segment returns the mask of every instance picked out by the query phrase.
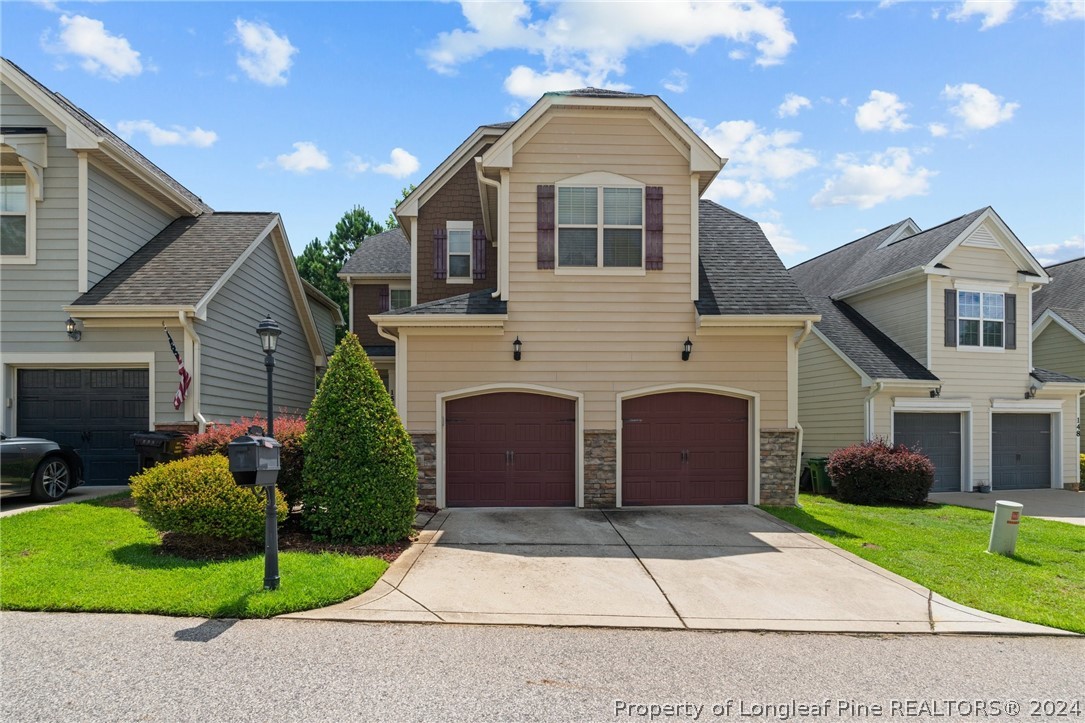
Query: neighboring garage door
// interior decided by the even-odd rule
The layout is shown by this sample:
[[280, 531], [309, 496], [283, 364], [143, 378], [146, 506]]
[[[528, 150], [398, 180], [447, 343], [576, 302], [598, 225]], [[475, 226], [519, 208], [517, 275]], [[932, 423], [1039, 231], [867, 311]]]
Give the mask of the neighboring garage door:
[[1051, 416], [1043, 414], [993, 414], [992, 419], [992, 486], [994, 490], [1046, 488], [1051, 487]]
[[961, 415], [957, 413], [894, 413], [894, 443], [918, 449], [930, 458], [935, 468], [935, 479], [931, 490], [936, 492], [951, 491], [961, 491], [962, 438], [961, 431]]
[[450, 507], [479, 506], [575, 506], [576, 422], [576, 405], [574, 400], [539, 394], [507, 392], [487, 394], [451, 400], [445, 404], [445, 472], [446, 504]]
[[87, 484], [126, 484], [130, 476], [138, 471], [138, 461], [131, 437], [134, 432], [148, 431], [148, 371], [144, 369], [20, 369], [17, 374], [17, 426], [19, 435], [45, 438], [76, 448], [84, 463]]
[[747, 503], [749, 471], [749, 422], [748, 401], [738, 398], [706, 393], [674, 392], [627, 399], [622, 402], [622, 505], [705, 505]]

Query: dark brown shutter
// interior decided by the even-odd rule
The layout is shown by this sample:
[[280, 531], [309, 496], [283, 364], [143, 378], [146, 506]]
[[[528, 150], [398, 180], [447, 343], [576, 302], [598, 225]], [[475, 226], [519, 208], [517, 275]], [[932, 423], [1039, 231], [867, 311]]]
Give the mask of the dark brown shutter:
[[955, 290], [951, 289], [945, 289], [945, 320], [944, 345], [950, 347], [957, 347], [957, 294]]
[[434, 229], [433, 240], [433, 278], [437, 280], [443, 280], [447, 278], [447, 232], [445, 228], [439, 227]]
[[383, 313], [390, 310], [390, 292], [388, 286], [384, 285], [379, 287], [378, 292], [378, 313]]
[[[663, 187], [645, 187], [645, 262], [647, 270], [659, 270], [663, 268]], [[695, 238], [694, 243], [699, 242]]]
[[1008, 350], [1016, 349], [1016, 294], [1005, 294], [1004, 315], [1005, 319], [1004, 340], [1004, 348]]
[[486, 263], [486, 238], [484, 229], [479, 228], [475, 228], [473, 232], [473, 258], [472, 262], [473, 270], [473, 278], [476, 280], [484, 280], [487, 274]]
[[537, 190], [537, 269], [553, 269], [555, 254], [554, 234], [555, 222], [555, 187], [551, 185], [538, 185]]

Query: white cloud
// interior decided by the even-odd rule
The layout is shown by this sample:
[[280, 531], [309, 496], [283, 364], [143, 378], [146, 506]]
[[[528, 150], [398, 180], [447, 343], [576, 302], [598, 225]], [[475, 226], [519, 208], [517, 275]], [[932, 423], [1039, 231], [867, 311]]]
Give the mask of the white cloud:
[[400, 179], [404, 178], [414, 173], [418, 170], [420, 165], [417, 158], [405, 150], [397, 147], [392, 150], [390, 156], [390, 162], [379, 165], [374, 168], [375, 172], [387, 175]]
[[1085, 0], [1048, 0], [1041, 12], [1041, 13], [1046, 22], [1058, 22], [1070, 20], [1081, 20], [1085, 19]]
[[237, 64], [251, 80], [268, 86], [285, 85], [287, 81], [286, 75], [293, 63], [293, 56], [299, 51], [286, 36], [277, 34], [271, 27], [264, 23], [247, 21], [239, 18], [235, 22], [236, 40], [241, 43], [243, 50], [237, 54]]
[[890, 147], [883, 153], [873, 153], [865, 164], [852, 154], [839, 154], [834, 163], [838, 175], [826, 181], [822, 189], [810, 199], [815, 207], [853, 205], [861, 209], [867, 209], [890, 200], [898, 200], [917, 195], [925, 195], [929, 189], [929, 180], [936, 173], [922, 167], [913, 167], [911, 156], [906, 148]]
[[942, 93], [943, 98], [957, 102], [950, 107], [950, 112], [961, 119], [965, 127], [972, 129], [986, 129], [1011, 119], [1021, 104], [1010, 102], [1004, 102], [1003, 98], [974, 83], [963, 83], [955, 86], [946, 85]]
[[313, 143], [308, 141], [301, 141], [293, 144], [294, 152], [277, 156], [277, 164], [284, 170], [305, 175], [311, 171], [327, 170], [331, 165], [327, 155]]
[[59, 19], [60, 30], [57, 43], [50, 43], [47, 35], [42, 37], [42, 46], [47, 52], [76, 55], [81, 59], [80, 65], [87, 72], [112, 80], [118, 80], [127, 76], [139, 76], [143, 70], [139, 52], [133, 49], [126, 38], [109, 33], [102, 22], [85, 16], [64, 14]]
[[661, 81], [664, 88], [674, 93], [679, 94], [684, 93], [688, 88], [688, 73], [675, 68], [667, 77]]
[[951, 20], [962, 22], [969, 20], [974, 16], [982, 16], [981, 30], [986, 30], [1005, 23], [1011, 16], [1017, 4], [1016, 0], [964, 0], [950, 13], [946, 17]]
[[928, 125], [928, 130], [933, 137], [944, 137], [949, 133], [949, 129], [945, 124], [933, 122]]
[[781, 130], [765, 131], [752, 121], [724, 121], [710, 128], [700, 119], [688, 119], [689, 123], [714, 150], [728, 161], [720, 178], [712, 184], [706, 195], [713, 200], [740, 200], [742, 204], [754, 206], [763, 204], [775, 198], [770, 184], [783, 182], [817, 165], [816, 156], [808, 150], [796, 147], [802, 136], [796, 131]]
[[746, 59], [748, 57], [748, 53], [746, 51], [739, 49], [733, 49], [728, 54], [728, 58], [732, 60], [738, 61]]
[[140, 133], [145, 134], [152, 145], [157, 146], [189, 146], [201, 148], [211, 147], [218, 139], [217, 133], [197, 127], [189, 129], [178, 125], [172, 126], [168, 129], [161, 128], [149, 120], [126, 120], [117, 123], [118, 133], [127, 140]]
[[892, 132], [901, 132], [912, 127], [907, 121], [907, 116], [904, 111], [907, 105], [902, 102], [896, 94], [879, 90], [871, 90], [868, 101], [857, 108], [855, 116], [855, 124], [861, 131], [875, 131], [888, 130]]
[[685, 1], [612, 3], [567, 1], [539, 4], [519, 0], [511, 2], [460, 2], [467, 27], [440, 33], [431, 47], [424, 51], [430, 68], [444, 74], [454, 73], [457, 66], [496, 50], [521, 50], [543, 57], [546, 69], [539, 76], [573, 72], [593, 86], [607, 86], [609, 76], [623, 74], [628, 53], [658, 45], [676, 45], [690, 52], [718, 37], [756, 48], [756, 65], [768, 66], [782, 63], [796, 42], [782, 8], [754, 2], [734, 3], [710, 3]]
[[371, 165], [370, 163], [365, 161], [360, 157], [354, 154], [348, 154], [348, 162], [346, 168], [348, 173], [355, 174], [363, 173], [369, 169]]
[[[594, 83], [576, 72], [571, 70], [539, 73], [529, 67], [520, 65], [514, 68], [504, 82], [504, 87], [507, 93], [516, 97], [533, 102], [546, 92], [581, 88]], [[615, 87], [611, 85], [602, 84], [598, 87], [606, 87], [616, 90], [623, 90], [629, 86]]]
[[791, 256], [807, 250], [807, 247], [794, 238], [790, 230], [781, 223], [763, 221], [758, 223], [774, 249], [782, 256]]
[[777, 116], [782, 118], [795, 116], [803, 109], [810, 108], [812, 104], [809, 99], [800, 95], [793, 93], [787, 93], [784, 100], [777, 109]]
[[1028, 245], [1028, 249], [1037, 259], [1044, 266], [1080, 257], [1085, 255], [1085, 235], [1078, 234], [1060, 243], [1040, 244]]

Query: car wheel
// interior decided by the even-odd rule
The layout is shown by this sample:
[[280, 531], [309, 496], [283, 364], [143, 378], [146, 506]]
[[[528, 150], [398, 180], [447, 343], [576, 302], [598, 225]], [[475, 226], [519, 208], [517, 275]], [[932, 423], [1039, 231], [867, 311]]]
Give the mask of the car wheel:
[[72, 471], [70, 465], [63, 459], [59, 457], [51, 457], [44, 460], [37, 469], [34, 476], [31, 495], [35, 500], [48, 502], [59, 500], [68, 492], [72, 481]]

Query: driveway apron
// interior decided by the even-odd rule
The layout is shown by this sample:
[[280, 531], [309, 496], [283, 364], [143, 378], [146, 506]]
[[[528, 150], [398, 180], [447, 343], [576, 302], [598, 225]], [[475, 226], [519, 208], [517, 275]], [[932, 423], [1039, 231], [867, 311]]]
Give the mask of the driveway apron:
[[1011, 620], [961, 606], [749, 506], [605, 510], [561, 509], [444, 509], [429, 520], [416, 543], [395, 562], [373, 588], [357, 598], [327, 608], [283, 616], [291, 618], [372, 621], [833, 632], [896, 632], [1059, 633], [1047, 628]]

